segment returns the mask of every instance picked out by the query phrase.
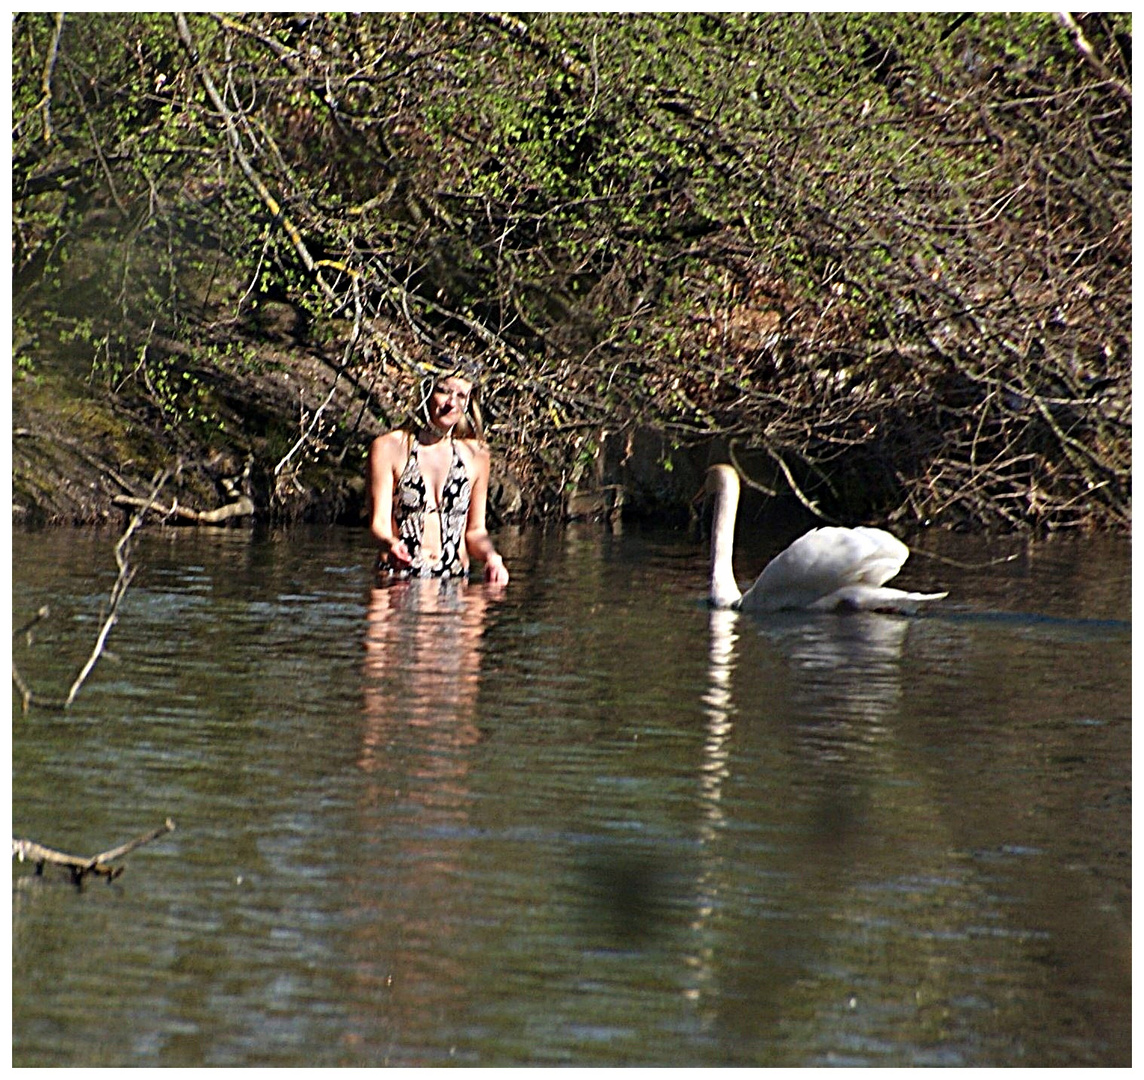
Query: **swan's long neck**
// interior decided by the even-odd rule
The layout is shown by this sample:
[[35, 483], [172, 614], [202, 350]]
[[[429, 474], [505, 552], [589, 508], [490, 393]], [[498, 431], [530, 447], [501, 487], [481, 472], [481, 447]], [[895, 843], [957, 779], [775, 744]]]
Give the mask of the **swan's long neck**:
[[708, 494], [713, 498], [713, 515], [711, 529], [711, 567], [709, 589], [709, 601], [713, 606], [723, 608], [730, 607], [740, 599], [741, 594], [736, 583], [733, 570], [734, 531], [740, 487], [738, 475], [733, 467], [726, 465], [716, 465], [709, 469], [706, 482]]

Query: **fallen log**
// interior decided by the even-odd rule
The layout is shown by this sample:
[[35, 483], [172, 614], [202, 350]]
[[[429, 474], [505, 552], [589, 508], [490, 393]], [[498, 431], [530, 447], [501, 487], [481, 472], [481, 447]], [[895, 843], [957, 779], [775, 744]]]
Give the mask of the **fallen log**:
[[122, 507], [144, 508], [162, 516], [199, 524], [217, 524], [237, 518], [252, 516], [255, 512], [255, 506], [250, 498], [243, 496], [233, 502], [209, 511], [201, 511], [173, 502], [170, 507], [148, 500], [131, 496], [120, 495], [113, 498], [113, 504]]
[[33, 840], [12, 838], [12, 858], [36, 863], [36, 874], [41, 875], [46, 864], [59, 865], [69, 870], [74, 884], [80, 886], [88, 873], [106, 877], [109, 882], [120, 875], [126, 867], [110, 865], [136, 849], [174, 830], [176, 825], [169, 817], [163, 825], [121, 845], [90, 857], [77, 856], [49, 848]]

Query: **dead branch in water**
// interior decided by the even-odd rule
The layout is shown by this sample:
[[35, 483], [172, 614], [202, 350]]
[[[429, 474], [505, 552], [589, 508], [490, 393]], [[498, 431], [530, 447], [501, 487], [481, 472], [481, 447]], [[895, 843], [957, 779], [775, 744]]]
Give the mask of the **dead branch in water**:
[[129, 496], [116, 496], [113, 500], [113, 505], [140, 508], [141, 512], [153, 511], [161, 516], [199, 524], [219, 524], [233, 519], [252, 516], [255, 512], [255, 506], [250, 498], [243, 496], [233, 502], [209, 511], [198, 511], [174, 502], [168, 507], [155, 503], [154, 499], [145, 499]]
[[[21, 675], [13, 661], [12, 668], [13, 681], [22, 699], [23, 710], [26, 714], [32, 705], [64, 711], [70, 707], [102, 654], [107, 638], [118, 619], [119, 606], [136, 571], [130, 564], [130, 544], [134, 534], [141, 524], [145, 515], [149, 511], [163, 486], [172, 475], [172, 470], [166, 468], [156, 479], [151, 493], [145, 503], [134, 516], [115, 547], [115, 558], [120, 571], [110, 594], [107, 613], [99, 631], [92, 652], [74, 680], [65, 698], [45, 697], [34, 692]], [[26, 632], [48, 613], [46, 607], [40, 609], [35, 618], [22, 629]]]
[[176, 825], [169, 817], [163, 825], [121, 845], [90, 857], [76, 856], [49, 848], [31, 840], [12, 838], [12, 856], [22, 861], [36, 862], [36, 875], [41, 875], [46, 864], [62, 866], [70, 871], [73, 883], [80, 886], [87, 875], [92, 874], [106, 877], [109, 882], [120, 875], [126, 867], [110, 865], [136, 849], [174, 830]]

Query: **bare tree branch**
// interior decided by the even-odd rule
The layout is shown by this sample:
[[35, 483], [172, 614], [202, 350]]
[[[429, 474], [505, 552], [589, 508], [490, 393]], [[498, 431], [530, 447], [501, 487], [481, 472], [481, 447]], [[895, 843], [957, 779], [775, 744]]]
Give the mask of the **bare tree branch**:
[[331, 301], [337, 299], [333, 290], [320, 271], [319, 264], [311, 254], [299, 230], [257, 172], [245, 151], [238, 133], [235, 116], [225, 103], [199, 54], [184, 13], [176, 13], [176, 22], [180, 38], [197, 70], [200, 79], [217, 113], [223, 120], [231, 147], [246, 179], [286, 234], [306, 269], [311, 272], [322, 290]]
[[92, 652], [74, 680], [65, 698], [44, 697], [34, 692], [21, 675], [13, 661], [13, 681], [22, 698], [23, 710], [26, 714], [32, 705], [63, 711], [70, 707], [102, 654], [107, 638], [118, 619], [119, 606], [135, 573], [129, 561], [131, 539], [152, 506], [160, 491], [175, 470], [167, 469], [156, 478], [151, 494], [133, 518], [117, 543], [114, 551], [119, 573], [111, 591], [107, 613], [98, 633]]
[[1055, 12], [1057, 21], [1072, 34], [1075, 46], [1085, 60], [1101, 78], [1109, 83], [1121, 97], [1131, 104], [1131, 88], [1122, 80], [1117, 78], [1099, 57], [1091, 43], [1084, 34], [1082, 29], [1070, 12]]
[[144, 512], [151, 511], [165, 518], [174, 518], [196, 524], [219, 524], [239, 518], [252, 516], [256, 509], [252, 500], [248, 497], [244, 496], [232, 502], [208, 511], [201, 511], [181, 505], [176, 500], [168, 507], [149, 499], [120, 495], [112, 500], [114, 505], [139, 508]]
[[47, 847], [33, 840], [12, 838], [12, 856], [22, 862], [26, 861], [35, 862], [37, 874], [42, 874], [45, 864], [60, 865], [70, 871], [73, 882], [78, 886], [89, 873], [107, 877], [109, 881], [120, 875], [126, 867], [109, 865], [140, 847], [174, 830], [175, 824], [169, 817], [164, 824], [119, 846], [89, 857], [76, 856]]
[[43, 139], [46, 144], [52, 140], [53, 134], [51, 115], [52, 79], [62, 34], [65, 17], [64, 13], [57, 13], [55, 19], [55, 26], [53, 36], [45, 60], [41, 84], [43, 94], [38, 107], [42, 113], [43, 121]]

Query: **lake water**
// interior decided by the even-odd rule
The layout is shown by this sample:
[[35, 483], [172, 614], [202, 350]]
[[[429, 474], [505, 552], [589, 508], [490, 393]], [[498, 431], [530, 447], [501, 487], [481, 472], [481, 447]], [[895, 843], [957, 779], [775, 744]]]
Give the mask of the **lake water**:
[[[703, 545], [683, 532], [588, 527], [500, 535], [514, 577], [507, 589], [418, 583], [372, 589], [369, 538], [352, 529], [148, 531], [132, 558], [138, 569], [103, 657], [68, 712], [13, 709], [13, 834], [80, 855], [100, 852], [174, 818], [176, 831], [132, 853], [121, 878], [73, 887], [63, 875], [12, 864], [13, 1063], [61, 1066], [1104, 1066], [1130, 1063], [1130, 544], [1070, 538], [1030, 545], [924, 533], [912, 542], [947, 561], [915, 555], [900, 579], [907, 588], [949, 588], [951, 598], [916, 619], [877, 615], [753, 617], [707, 611]], [[12, 656], [34, 690], [63, 695], [91, 649], [115, 571], [114, 534], [60, 531], [13, 536], [14, 625], [48, 602], [53, 611]], [[741, 579], [754, 575], [774, 549], [762, 541], [736, 554]]]

